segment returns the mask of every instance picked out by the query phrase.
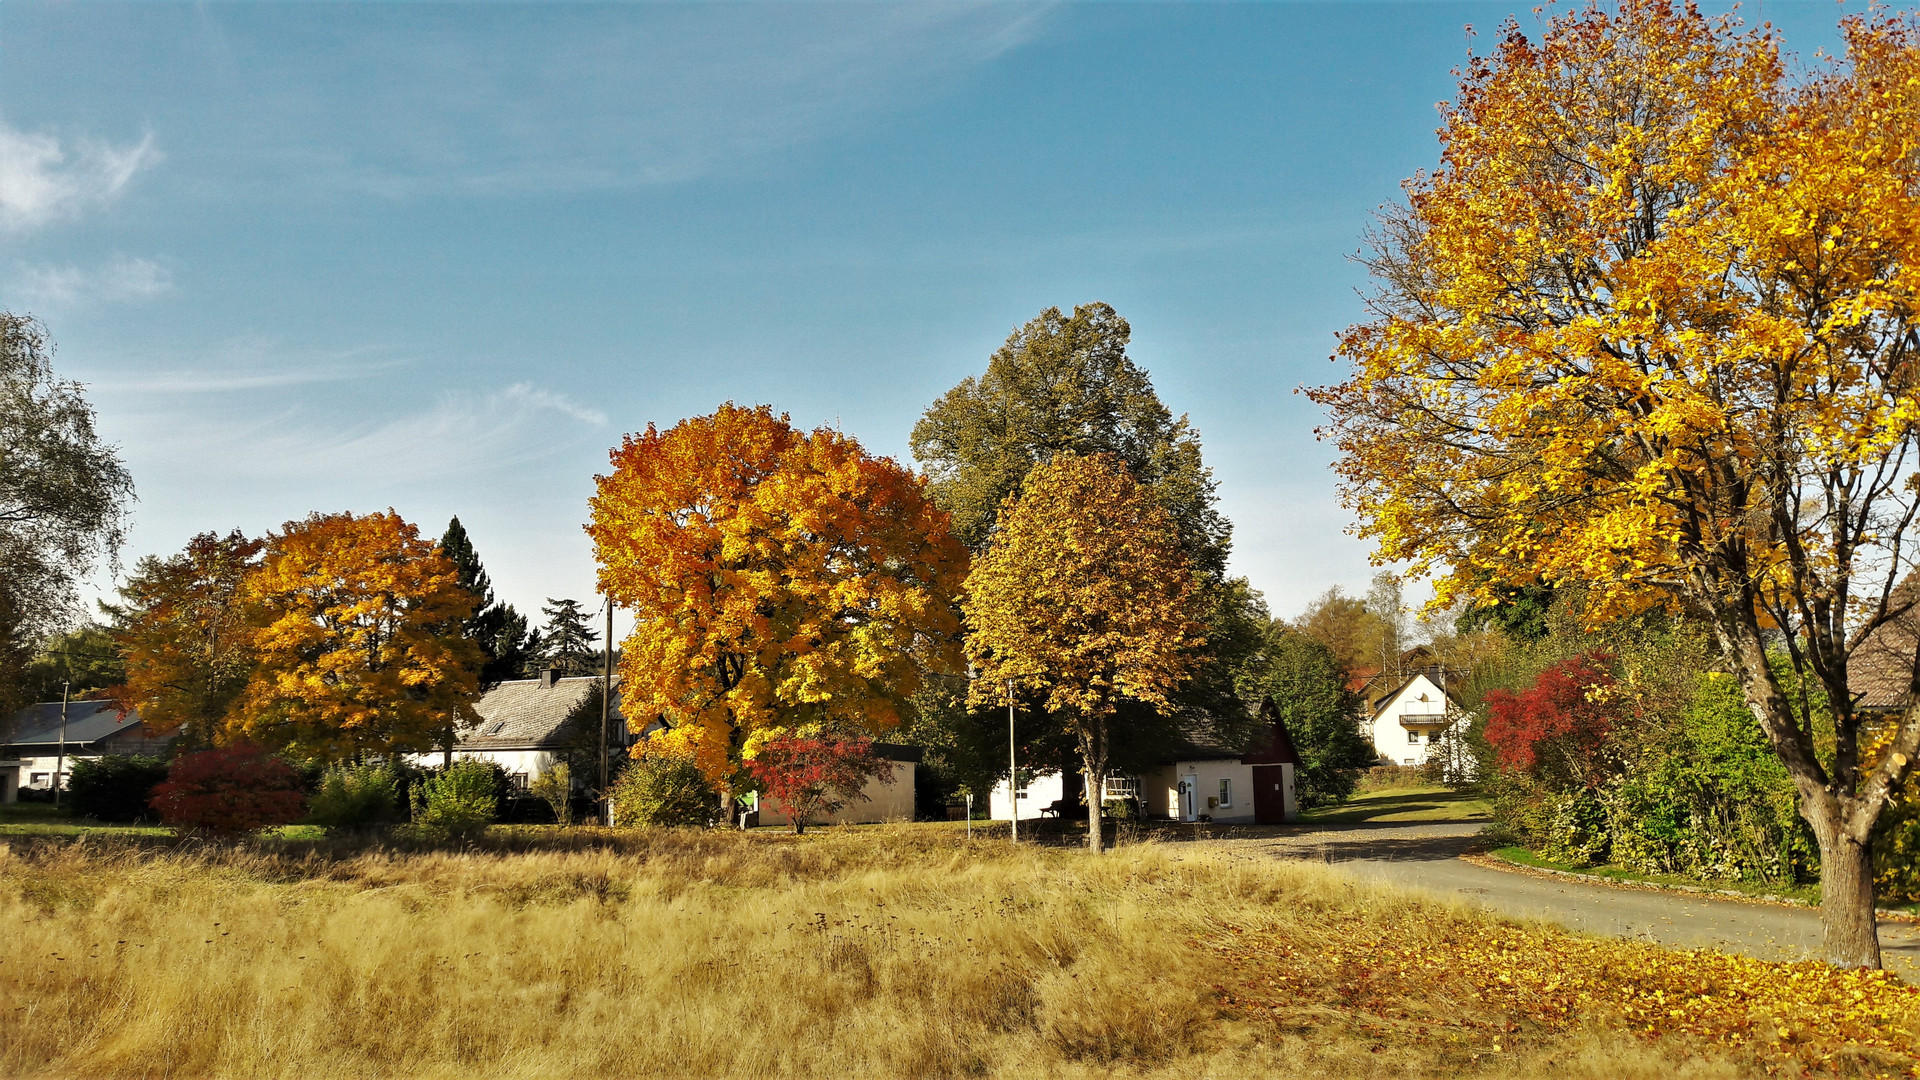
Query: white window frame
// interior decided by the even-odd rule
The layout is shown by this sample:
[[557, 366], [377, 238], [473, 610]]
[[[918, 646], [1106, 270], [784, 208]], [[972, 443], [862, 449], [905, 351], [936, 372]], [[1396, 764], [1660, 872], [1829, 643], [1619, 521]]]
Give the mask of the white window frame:
[[1223, 807], [1229, 807], [1233, 806], [1231, 783], [1230, 778], [1219, 778], [1218, 783], [1218, 806]]
[[1114, 775], [1106, 778], [1103, 783], [1102, 800], [1138, 798], [1138, 783], [1136, 778], [1131, 776]]
[[1420, 743], [1420, 734], [1416, 729], [1408, 729], [1409, 745], [1416, 745]]

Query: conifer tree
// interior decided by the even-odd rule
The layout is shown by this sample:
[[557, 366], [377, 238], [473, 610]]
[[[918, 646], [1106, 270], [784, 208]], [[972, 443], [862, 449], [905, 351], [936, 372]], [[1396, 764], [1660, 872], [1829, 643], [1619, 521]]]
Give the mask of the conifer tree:
[[457, 569], [460, 586], [475, 597], [475, 614], [463, 624], [464, 634], [478, 646], [485, 659], [478, 675], [483, 692], [506, 680], [521, 677], [533, 665], [538, 643], [525, 618], [509, 604], [496, 602], [490, 579], [478, 554], [460, 520], [455, 515], [440, 542], [440, 549]]
[[600, 653], [594, 646], [599, 637], [590, 628], [588, 615], [575, 600], [549, 598], [543, 612], [547, 619], [546, 628], [540, 636], [540, 660], [542, 664], [555, 667], [566, 675], [587, 675], [595, 673]]

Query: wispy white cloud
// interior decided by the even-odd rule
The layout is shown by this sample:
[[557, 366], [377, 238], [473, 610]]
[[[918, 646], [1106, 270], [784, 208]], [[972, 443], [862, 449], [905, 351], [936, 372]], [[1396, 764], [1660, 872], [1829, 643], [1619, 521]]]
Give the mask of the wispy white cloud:
[[0, 120], [0, 228], [12, 230], [30, 229], [116, 199], [137, 173], [163, 159], [150, 133], [135, 145], [118, 146], [92, 139], [63, 140], [52, 133], [21, 131]]
[[104, 264], [90, 269], [77, 266], [36, 265], [22, 268], [17, 283], [9, 290], [30, 306], [70, 306], [90, 301], [133, 302], [149, 300], [176, 292], [171, 271], [161, 263], [148, 259], [117, 255]]
[[609, 421], [605, 413], [558, 393], [523, 383], [484, 393], [448, 393], [423, 410], [372, 424], [341, 424], [340, 410], [288, 409], [244, 423], [181, 423], [175, 414], [170, 433], [155, 431], [167, 470], [206, 479], [226, 478], [325, 488], [345, 477], [378, 478], [381, 488], [473, 476], [496, 476], [521, 465], [575, 450], [584, 439], [597, 438]]
[[[733, 170], [772, 152], [853, 130], [874, 117], [913, 108], [1038, 35], [1046, 5], [956, 2], [925, 4], [565, 5], [540, 9], [535, 20], [519, 8], [413, 6], [327, 9], [312, 48], [289, 53], [249, 26], [230, 25], [217, 9], [196, 54], [209, 58], [195, 70], [224, 72], [210, 127], [238, 140], [234, 156], [268, 163], [262, 181], [316, 183], [400, 197], [457, 189], [492, 191], [600, 190], [679, 183]], [[323, 18], [295, 10], [275, 23]]]

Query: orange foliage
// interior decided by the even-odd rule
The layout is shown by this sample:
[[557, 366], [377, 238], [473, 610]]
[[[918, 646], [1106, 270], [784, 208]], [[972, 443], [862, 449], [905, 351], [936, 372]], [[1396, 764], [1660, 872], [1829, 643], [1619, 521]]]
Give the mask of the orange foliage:
[[959, 663], [954, 596], [966, 570], [966, 551], [949, 535], [947, 517], [929, 503], [921, 480], [891, 460], [870, 456], [852, 439], [826, 428], [803, 434], [765, 406], [749, 409], [727, 404], [713, 414], [627, 437], [611, 455], [613, 471], [598, 478], [588, 530], [595, 543], [601, 591], [637, 615], [637, 626], [621, 647], [621, 694], [627, 717], [661, 716], [683, 730], [675, 746], [693, 752], [704, 773], [725, 790], [735, 782], [746, 736], [761, 728], [823, 722], [877, 732], [898, 724], [900, 704], [919, 687], [924, 670], [954, 670]]
[[150, 556], [141, 560], [121, 591], [125, 609], [114, 636], [126, 663], [126, 682], [110, 691], [124, 710], [137, 711], [148, 730], [162, 734], [190, 724], [201, 739], [211, 736], [247, 680], [253, 666], [252, 633], [241, 596], [246, 577], [256, 566], [264, 543], [235, 531], [223, 537], [209, 532], [195, 536], [181, 553], [165, 559]]
[[480, 654], [459, 629], [473, 611], [474, 597], [460, 586], [455, 565], [392, 510], [363, 516], [314, 514], [271, 537], [263, 563], [246, 581], [245, 596], [257, 608], [252, 642], [259, 664], [225, 727], [227, 735], [323, 757], [343, 758], [362, 751], [423, 751], [449, 744], [456, 728], [479, 723], [473, 705]]

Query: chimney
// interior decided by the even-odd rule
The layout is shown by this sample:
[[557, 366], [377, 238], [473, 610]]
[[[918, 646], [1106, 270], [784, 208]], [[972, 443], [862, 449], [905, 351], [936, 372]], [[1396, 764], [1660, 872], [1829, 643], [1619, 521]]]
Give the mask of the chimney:
[[542, 689], [551, 689], [555, 687], [560, 679], [559, 669], [552, 667], [547, 667], [540, 670], [539, 681]]

